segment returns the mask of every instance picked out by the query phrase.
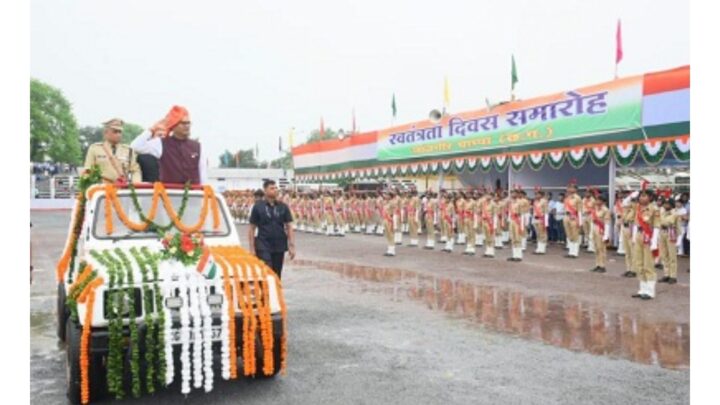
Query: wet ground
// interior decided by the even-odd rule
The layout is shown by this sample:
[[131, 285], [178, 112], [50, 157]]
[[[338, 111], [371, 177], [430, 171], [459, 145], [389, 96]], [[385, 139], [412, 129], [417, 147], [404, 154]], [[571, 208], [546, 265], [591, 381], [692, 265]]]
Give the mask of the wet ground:
[[[610, 404], [680, 404], [689, 402], [689, 374], [688, 277], [683, 273], [680, 286], [662, 286], [655, 301], [641, 303], [628, 297], [637, 282], [618, 277], [622, 266], [613, 262], [607, 275], [592, 274], [583, 269], [590, 256], [571, 261], [550, 257], [528, 257], [522, 264], [506, 263], [502, 252], [492, 265], [482, 259], [399, 247], [399, 257], [383, 258], [382, 238], [355, 235], [340, 239], [302, 234], [298, 236], [299, 257], [283, 274], [289, 313], [289, 356], [287, 376], [265, 381], [243, 379], [218, 383], [210, 394], [194, 393], [185, 398], [175, 389], [124, 403], [170, 403], [325, 404]], [[63, 244], [69, 216], [67, 212], [33, 212], [33, 263], [37, 270], [31, 292], [31, 403], [64, 405], [64, 348], [57, 343], [54, 332], [55, 287], [53, 269]]]

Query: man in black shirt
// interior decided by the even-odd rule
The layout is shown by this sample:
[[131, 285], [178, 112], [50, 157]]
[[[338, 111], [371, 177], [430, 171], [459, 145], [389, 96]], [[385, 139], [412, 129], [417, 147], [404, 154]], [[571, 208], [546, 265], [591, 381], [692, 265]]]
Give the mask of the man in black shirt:
[[255, 252], [256, 256], [262, 260], [273, 269], [280, 279], [285, 251], [289, 251], [290, 260], [294, 259], [295, 253], [294, 236], [291, 224], [293, 219], [289, 209], [287, 205], [277, 200], [278, 189], [275, 182], [271, 180], [266, 180], [263, 185], [264, 193], [264, 199], [256, 202], [253, 206], [250, 216], [250, 224], [248, 236], [250, 251]]

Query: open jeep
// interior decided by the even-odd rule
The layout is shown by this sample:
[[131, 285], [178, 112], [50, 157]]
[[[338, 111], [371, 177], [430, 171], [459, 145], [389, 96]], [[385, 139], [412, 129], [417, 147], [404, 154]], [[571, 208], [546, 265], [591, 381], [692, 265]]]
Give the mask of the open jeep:
[[265, 264], [240, 247], [238, 235], [223, 197], [208, 186], [170, 185], [156, 183], [132, 186], [92, 185], [81, 192], [74, 209], [64, 253], [58, 264], [57, 334], [67, 345], [67, 394], [72, 403], [83, 403], [109, 396], [120, 398], [154, 392], [176, 382], [186, 395], [192, 388], [211, 391], [215, 374], [227, 380], [238, 376], [273, 377], [283, 368], [286, 351], [285, 305], [280, 280]]

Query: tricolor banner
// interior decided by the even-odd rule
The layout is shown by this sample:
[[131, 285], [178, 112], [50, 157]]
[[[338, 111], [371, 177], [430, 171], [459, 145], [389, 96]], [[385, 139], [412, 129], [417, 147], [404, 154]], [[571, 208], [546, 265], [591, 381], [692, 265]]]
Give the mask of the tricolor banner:
[[640, 128], [642, 115], [643, 76], [636, 76], [593, 86], [524, 101], [512, 102], [498, 106], [489, 111], [485, 109], [449, 115], [436, 124], [426, 120], [379, 131], [378, 159], [386, 161], [442, 156], [463, 155], [471, 153], [491, 153], [526, 150], [551, 142], [558, 146], [572, 146], [578, 142], [591, 142], [605, 135], [625, 130]]

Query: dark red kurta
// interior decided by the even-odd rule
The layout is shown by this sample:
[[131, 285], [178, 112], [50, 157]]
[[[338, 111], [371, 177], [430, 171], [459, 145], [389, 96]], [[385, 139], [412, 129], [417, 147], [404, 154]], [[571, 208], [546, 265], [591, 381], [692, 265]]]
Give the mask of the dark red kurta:
[[189, 181], [193, 184], [200, 184], [199, 164], [201, 147], [199, 142], [190, 139], [180, 140], [172, 136], [169, 136], [162, 139], [162, 154], [160, 160], [160, 181], [164, 183], [174, 183], [183, 184]]

